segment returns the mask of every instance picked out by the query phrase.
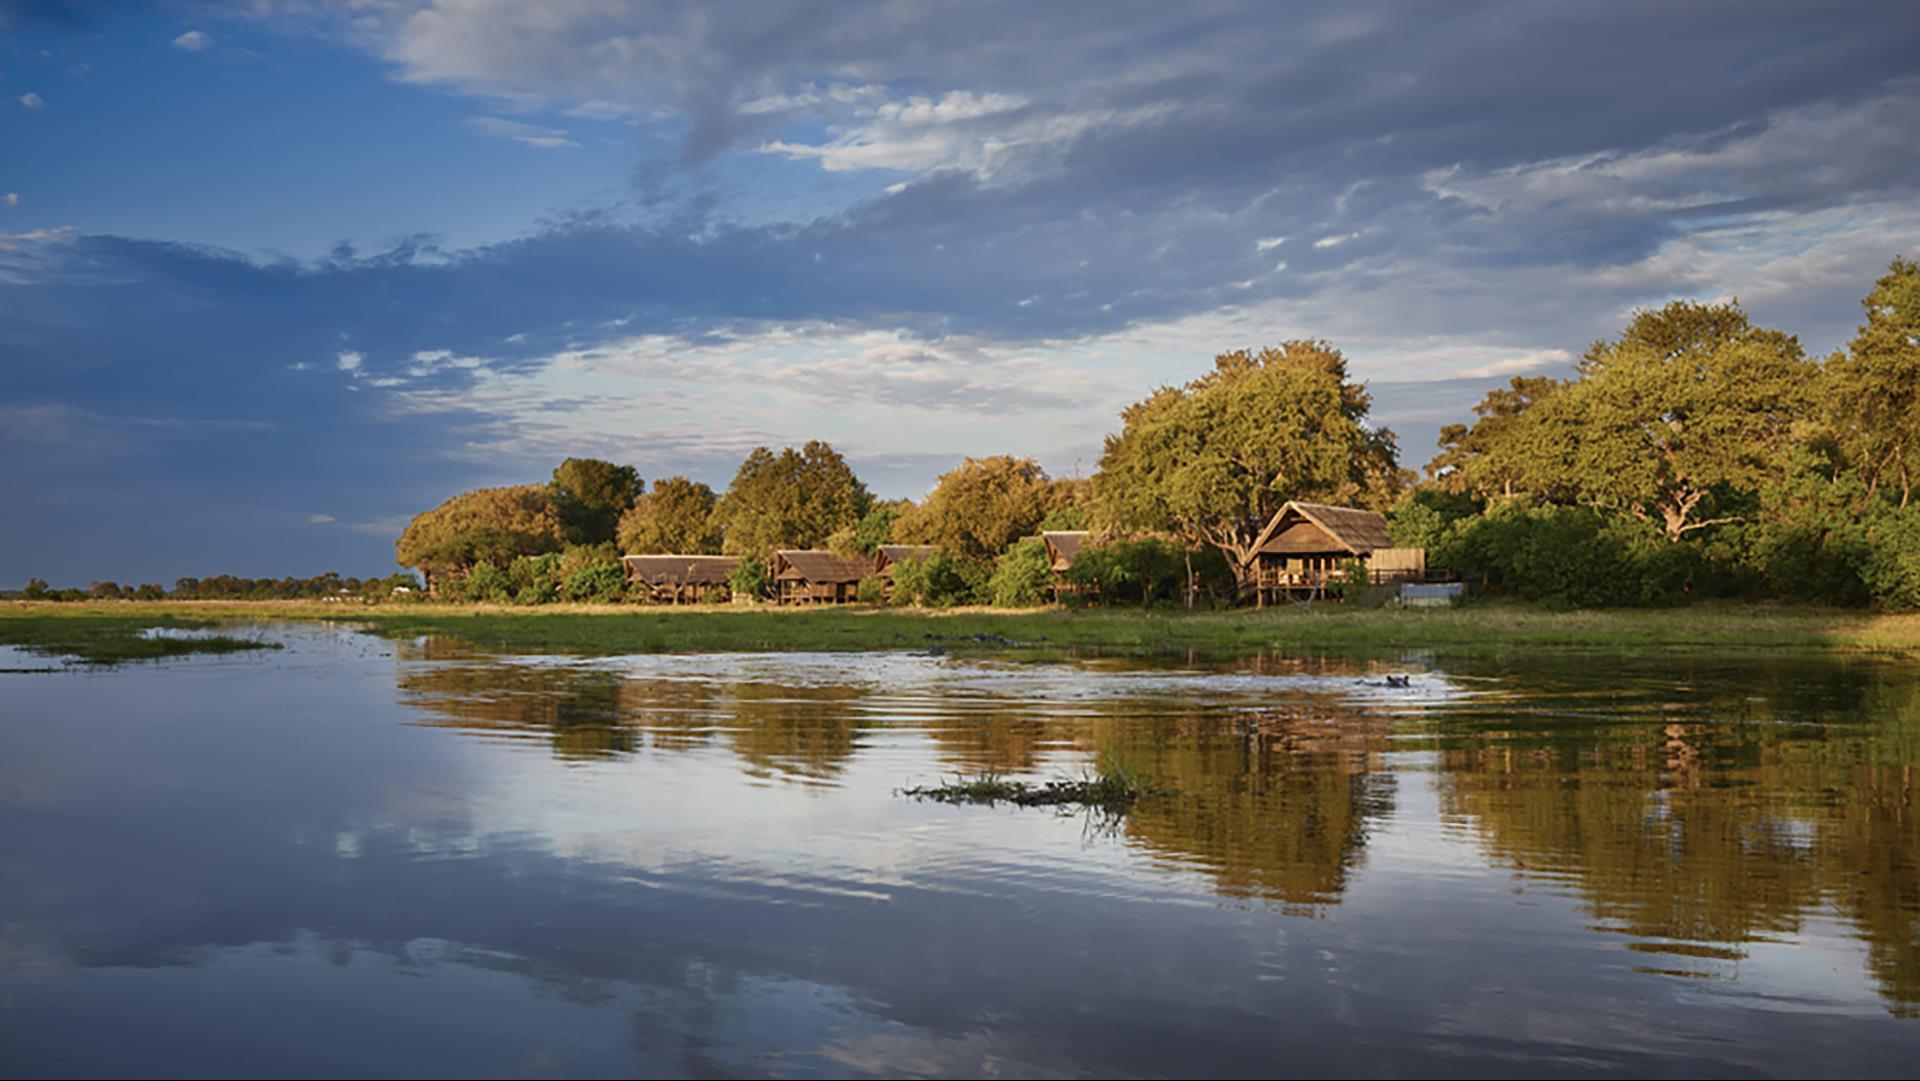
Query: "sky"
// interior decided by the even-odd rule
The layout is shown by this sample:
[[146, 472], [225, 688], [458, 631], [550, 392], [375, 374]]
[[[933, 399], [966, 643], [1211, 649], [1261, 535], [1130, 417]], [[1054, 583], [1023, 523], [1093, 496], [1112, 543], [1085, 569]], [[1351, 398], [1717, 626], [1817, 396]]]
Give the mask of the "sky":
[[1436, 432], [1513, 374], [1565, 375], [1589, 343], [1618, 332], [1634, 310], [1681, 298], [1738, 301], [1821, 356], [1851, 337], [1865, 293], [1895, 255], [1920, 253], [1920, 6], [1912, 3], [922, 3], [646, 4], [615, 0], [260, 0], [250, 3], [0, 2], [0, 584], [391, 572], [393, 539], [411, 515], [469, 487], [539, 481], [565, 456], [596, 456], [724, 487], [747, 450], [828, 439], [879, 495], [917, 497], [966, 455], [1031, 455], [1056, 475], [1091, 474], [1124, 405], [1205, 372], [1217, 352], [1310, 337], [1339, 346], [1413, 468], [1433, 457]]

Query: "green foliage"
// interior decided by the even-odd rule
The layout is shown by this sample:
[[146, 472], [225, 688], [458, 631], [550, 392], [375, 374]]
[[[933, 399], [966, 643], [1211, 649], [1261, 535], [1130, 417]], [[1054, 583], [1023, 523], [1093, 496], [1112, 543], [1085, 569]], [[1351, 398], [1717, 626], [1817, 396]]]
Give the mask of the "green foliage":
[[612, 602], [620, 599], [625, 586], [625, 577], [622, 566], [616, 561], [595, 561], [566, 572], [561, 591], [567, 600]]
[[732, 554], [763, 556], [780, 547], [815, 548], [838, 530], [858, 524], [873, 507], [873, 498], [839, 454], [823, 441], [811, 441], [798, 451], [787, 447], [777, 456], [765, 447], [757, 448], [744, 460], [728, 490], [715, 507], [715, 521], [723, 533], [723, 551]]
[[1178, 599], [1186, 581], [1187, 551], [1181, 544], [1157, 538], [1118, 540], [1083, 548], [1065, 575], [1066, 581], [1080, 590], [1068, 595], [1082, 602], [1096, 598], [1107, 603], [1137, 603], [1171, 602]]
[[962, 557], [978, 560], [992, 559], [1018, 539], [1032, 533], [1056, 502], [1056, 487], [1034, 459], [1004, 456], [970, 459], [940, 477], [934, 489], [921, 504], [894, 523], [894, 532], [907, 543], [933, 544]]
[[996, 562], [988, 586], [989, 602], [996, 607], [1016, 608], [1037, 606], [1045, 600], [1052, 581], [1051, 565], [1044, 542], [1036, 538], [1024, 538], [1014, 543]]
[[532, 555], [560, 549], [565, 543], [565, 532], [558, 504], [551, 490], [542, 484], [483, 489], [461, 494], [414, 518], [396, 542], [396, 562], [433, 573], [458, 573], [481, 561], [506, 564], [518, 555]]
[[981, 561], [964, 559], [942, 551], [925, 560], [906, 560], [894, 565], [892, 604], [927, 607], [947, 607], [990, 603], [988, 582], [992, 574], [991, 565]]
[[568, 542], [576, 544], [610, 543], [616, 539], [616, 528], [622, 517], [642, 495], [646, 485], [634, 468], [596, 459], [568, 458], [553, 471], [550, 486], [560, 513]]
[[1859, 474], [1869, 498], [1883, 488], [1897, 492], [1900, 506], [1909, 505], [1915, 485], [1920, 485], [1920, 262], [1897, 257], [1862, 303], [1867, 317], [1845, 353], [1834, 357], [1827, 365], [1824, 395], [1839, 448], [1851, 468]]
[[1682, 599], [1699, 560], [1692, 546], [1668, 544], [1658, 529], [1638, 520], [1607, 515], [1587, 507], [1534, 506], [1515, 500], [1496, 503], [1482, 516], [1458, 522], [1436, 554], [1439, 563], [1469, 574], [1484, 575], [1489, 588], [1556, 607], [1575, 608], [1672, 604]]
[[1541, 478], [1541, 465], [1552, 459], [1537, 442], [1542, 429], [1522, 420], [1534, 406], [1554, 395], [1564, 384], [1548, 377], [1514, 377], [1507, 388], [1491, 390], [1474, 409], [1477, 419], [1470, 425], [1452, 424], [1442, 427], [1439, 439], [1440, 453], [1427, 465], [1427, 472], [1441, 490], [1482, 499], [1515, 494], [1522, 491], [1539, 491], [1549, 484]]
[[651, 490], [640, 496], [619, 520], [616, 537], [622, 551], [629, 554], [714, 554], [720, 551], [721, 536], [713, 515], [718, 501], [711, 488], [682, 476], [672, 476], [656, 482]]
[[511, 599], [511, 583], [505, 571], [492, 562], [480, 562], [473, 567], [459, 587], [460, 593], [464, 599], [480, 602], [503, 603]]
[[742, 558], [740, 562], [728, 575], [728, 585], [734, 597], [762, 599], [768, 594], [770, 583], [768, 567], [760, 557], [748, 555]]
[[878, 576], [870, 576], [859, 580], [856, 589], [856, 600], [864, 604], [880, 604], [885, 602], [887, 582], [885, 578]]
[[914, 507], [910, 501], [900, 500], [877, 503], [860, 521], [854, 531], [854, 547], [863, 555], [872, 556], [882, 544], [893, 543], [893, 529], [896, 522], [902, 515]]
[[1165, 388], [1122, 412], [1123, 432], [1109, 437], [1093, 484], [1096, 524], [1110, 528], [1175, 532], [1195, 545], [1212, 544], [1243, 567], [1258, 532], [1288, 499], [1307, 499], [1367, 507], [1388, 505], [1406, 480], [1396, 465], [1394, 434], [1366, 423], [1371, 400], [1364, 387], [1349, 381], [1345, 358], [1326, 342], [1294, 341], [1253, 353], [1242, 351], [1216, 357], [1214, 370], [1181, 388]]
[[1872, 518], [1867, 530], [1867, 549], [1861, 570], [1865, 584], [1875, 599], [1889, 608], [1897, 610], [1920, 609], [1920, 503], [1901, 507], [1882, 506]]
[[39, 600], [47, 598], [49, 594], [48, 584], [44, 579], [36, 578], [30, 578], [22, 592], [23, 599], [32, 600]]
[[1036, 528], [1037, 532], [1065, 532], [1089, 530], [1090, 515], [1086, 506], [1079, 504], [1056, 506], [1041, 519]]

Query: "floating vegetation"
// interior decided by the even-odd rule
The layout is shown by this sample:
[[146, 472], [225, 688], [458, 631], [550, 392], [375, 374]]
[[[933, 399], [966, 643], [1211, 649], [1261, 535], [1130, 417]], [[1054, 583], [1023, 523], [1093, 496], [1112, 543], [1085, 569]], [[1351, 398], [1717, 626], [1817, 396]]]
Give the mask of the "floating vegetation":
[[[277, 642], [200, 632], [215, 625], [210, 621], [145, 615], [128, 617], [59, 614], [0, 619], [0, 645], [9, 645], [31, 654], [66, 658], [84, 665], [108, 665], [130, 661], [151, 660], [187, 655], [281, 648]], [[39, 672], [55, 669], [21, 668], [11, 672]]]
[[1008, 779], [990, 771], [968, 778], [957, 778], [950, 783], [901, 789], [898, 794], [911, 798], [954, 804], [995, 805], [1005, 803], [1023, 807], [1081, 807], [1117, 816], [1126, 814], [1142, 798], [1170, 794], [1171, 790], [1156, 787], [1150, 776], [1112, 759], [1103, 759], [1097, 772], [1088, 772], [1076, 778], [1069, 777], [1036, 782]]

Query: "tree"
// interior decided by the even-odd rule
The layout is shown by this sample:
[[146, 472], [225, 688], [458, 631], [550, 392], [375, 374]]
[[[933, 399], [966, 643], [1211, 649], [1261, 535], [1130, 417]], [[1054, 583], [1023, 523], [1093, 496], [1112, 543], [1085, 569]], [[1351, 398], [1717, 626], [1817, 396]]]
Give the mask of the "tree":
[[1483, 499], [1499, 496], [1511, 497], [1518, 491], [1537, 490], [1541, 449], [1532, 438], [1539, 428], [1521, 422], [1530, 409], [1559, 390], [1563, 384], [1550, 377], [1514, 377], [1506, 388], [1493, 389], [1474, 409], [1477, 419], [1471, 424], [1444, 425], [1439, 436], [1440, 453], [1426, 466], [1428, 475], [1445, 491], [1470, 494]]
[[895, 523], [894, 532], [908, 542], [934, 544], [961, 557], [991, 560], [1019, 538], [1030, 535], [1056, 503], [1058, 493], [1053, 482], [1035, 460], [1003, 455], [977, 459], [968, 457], [961, 465], [941, 476], [927, 499]]
[[553, 471], [551, 485], [571, 543], [596, 544], [615, 541], [618, 523], [645, 491], [645, 483], [633, 466], [620, 466], [603, 460], [583, 458], [568, 458]]
[[1543, 446], [1567, 448], [1564, 460], [1551, 465], [1557, 480], [1588, 505], [1625, 511], [1658, 525], [1670, 542], [1707, 526], [1741, 520], [1740, 515], [1702, 516], [1716, 493], [1748, 493], [1781, 472], [1794, 425], [1808, 405], [1808, 388], [1817, 373], [1792, 335], [1753, 326], [1737, 302], [1707, 305], [1679, 300], [1660, 309], [1638, 312], [1619, 339], [1595, 343], [1581, 360], [1579, 381], [1528, 410], [1527, 421], [1545, 426], [1534, 435]]
[[714, 521], [723, 534], [723, 551], [729, 554], [761, 555], [781, 547], [817, 548], [836, 530], [856, 526], [872, 507], [873, 498], [842, 457], [823, 441], [811, 441], [798, 451], [787, 447], [777, 456], [765, 447], [756, 448], [743, 462], [728, 490], [716, 506]]
[[1122, 433], [1109, 437], [1093, 484], [1095, 525], [1108, 529], [1172, 530], [1192, 544], [1217, 547], [1238, 576], [1245, 576], [1257, 534], [1288, 499], [1306, 499], [1385, 509], [1408, 478], [1396, 465], [1394, 434], [1366, 422], [1371, 400], [1364, 387], [1349, 381], [1345, 358], [1326, 341], [1289, 341], [1276, 348], [1229, 353], [1216, 358], [1215, 369], [1181, 388], [1164, 388], [1124, 411]]
[[656, 482], [620, 519], [617, 530], [618, 542], [624, 552], [633, 554], [654, 553], [685, 554], [717, 553], [722, 539], [714, 521], [716, 496], [710, 487], [682, 476], [674, 476]]
[[560, 550], [567, 541], [556, 499], [547, 485], [528, 485], [474, 490], [452, 498], [437, 507], [414, 517], [395, 543], [397, 563], [421, 569], [431, 587], [437, 574], [463, 573], [482, 560], [504, 566], [517, 556]]
[[1865, 480], [1869, 499], [1883, 487], [1899, 492], [1899, 506], [1906, 507], [1920, 478], [1920, 263], [1898, 257], [1862, 303], [1867, 316], [1845, 353], [1835, 355], [1827, 365], [1827, 395], [1836, 437], [1848, 464]]

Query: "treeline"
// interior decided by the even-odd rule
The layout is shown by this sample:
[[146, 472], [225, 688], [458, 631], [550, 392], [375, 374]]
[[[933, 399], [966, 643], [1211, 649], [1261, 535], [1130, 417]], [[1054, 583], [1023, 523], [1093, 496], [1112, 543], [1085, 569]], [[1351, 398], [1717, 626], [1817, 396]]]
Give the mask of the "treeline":
[[[395, 545], [400, 564], [420, 568], [439, 596], [525, 603], [624, 598], [620, 553], [719, 553], [744, 557], [730, 591], [764, 596], [767, 558], [778, 547], [870, 554], [884, 543], [935, 545], [939, 554], [895, 571], [894, 603], [1031, 605], [1046, 599], [1054, 583], [1038, 531], [1089, 528], [1101, 541], [1084, 549], [1068, 576], [1068, 598], [1137, 602], [1231, 603], [1243, 593], [1256, 535], [1288, 499], [1384, 510], [1398, 544], [1428, 548], [1428, 562], [1482, 582], [1487, 589], [1562, 606], [1668, 604], [1694, 597], [1772, 597], [1920, 608], [1920, 265], [1898, 258], [1864, 301], [1866, 320], [1845, 350], [1811, 359], [1793, 335], [1754, 325], [1737, 303], [1676, 303], [1636, 314], [1620, 336], [1593, 344], [1570, 379], [1517, 378], [1477, 406], [1473, 422], [1447, 426], [1424, 479], [1399, 466], [1396, 436], [1370, 419], [1371, 398], [1331, 343], [1309, 340], [1223, 354], [1201, 378], [1156, 391], [1124, 411], [1091, 479], [1052, 479], [1031, 458], [967, 458], [919, 502], [877, 499], [829, 444], [751, 452], [723, 493], [679, 475], [648, 485], [631, 466], [569, 458], [547, 483], [467, 492], [415, 518]], [[863, 582], [860, 596], [877, 601], [886, 588]]]
[[343, 577], [335, 571], [309, 578], [247, 578], [225, 575], [202, 579], [189, 577], [177, 579], [171, 590], [158, 583], [124, 585], [111, 581], [94, 581], [86, 588], [51, 589], [44, 579], [34, 578], [13, 596], [25, 600], [62, 601], [97, 600], [280, 600], [353, 599], [370, 601], [391, 599], [395, 594], [417, 593], [422, 585], [413, 573], [402, 572], [380, 578]]

